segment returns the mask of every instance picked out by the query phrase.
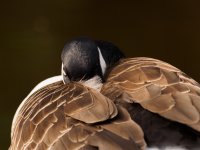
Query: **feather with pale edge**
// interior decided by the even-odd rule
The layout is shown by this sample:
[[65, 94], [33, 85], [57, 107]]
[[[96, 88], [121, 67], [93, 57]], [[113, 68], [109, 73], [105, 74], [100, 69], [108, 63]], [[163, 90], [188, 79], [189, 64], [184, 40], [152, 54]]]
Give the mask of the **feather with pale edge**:
[[145, 148], [145, 142], [143, 138], [143, 133], [141, 129], [130, 117], [126, 109], [120, 106], [117, 106], [110, 100], [97, 91], [78, 83], [63, 84], [62, 82], [56, 82], [44, 87], [32, 94], [25, 102], [18, 112], [17, 117], [13, 123], [13, 129], [11, 135], [11, 143], [10, 150], [23, 150], [33, 149], [42, 150], [46, 149], [57, 150], [90, 150], [102, 149], [100, 150], [110, 149], [121, 150], [125, 148], [130, 150], [134, 149], [136, 150]]
[[137, 58], [130, 58], [121, 60], [119, 64], [109, 73], [108, 78], [101, 91], [102, 94], [110, 98], [110, 99], [132, 103], [137, 103], [147, 110], [151, 112], [156, 113], [163, 117], [186, 125], [200, 132], [200, 85], [181, 71], [173, 66], [162, 61], [150, 58], [139, 57]]

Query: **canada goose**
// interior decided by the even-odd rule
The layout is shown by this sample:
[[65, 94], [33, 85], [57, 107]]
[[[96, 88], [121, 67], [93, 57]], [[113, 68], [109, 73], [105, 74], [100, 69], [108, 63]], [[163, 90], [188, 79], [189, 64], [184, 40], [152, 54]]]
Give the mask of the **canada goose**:
[[150, 58], [125, 58], [122, 52], [115, 46], [109, 42], [101, 41], [94, 41], [87, 38], [78, 38], [66, 44], [62, 52], [62, 75], [48, 79], [36, 86], [20, 105], [14, 117], [12, 125], [10, 150], [32, 149], [71, 150], [142, 150], [149, 148], [166, 148], [173, 147], [185, 149], [194, 149], [200, 147], [200, 85], [178, 69], [162, 61]]

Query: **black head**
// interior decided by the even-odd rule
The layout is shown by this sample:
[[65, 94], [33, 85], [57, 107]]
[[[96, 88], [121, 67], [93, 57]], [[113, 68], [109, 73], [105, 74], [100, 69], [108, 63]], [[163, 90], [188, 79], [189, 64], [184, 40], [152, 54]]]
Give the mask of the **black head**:
[[97, 75], [98, 76], [104, 81], [104, 76], [108, 68], [109, 68], [119, 61], [120, 58], [124, 57], [123, 53], [115, 46], [111, 43], [103, 41], [96, 41], [86, 38], [79, 38], [69, 42], [65, 45], [61, 55], [62, 63], [62, 69], [64, 80], [64, 82], [74, 81], [87, 80]]

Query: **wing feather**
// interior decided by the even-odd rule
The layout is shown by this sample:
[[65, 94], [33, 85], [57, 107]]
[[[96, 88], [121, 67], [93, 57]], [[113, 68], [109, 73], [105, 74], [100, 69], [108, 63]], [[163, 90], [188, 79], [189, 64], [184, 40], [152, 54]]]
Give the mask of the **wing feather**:
[[[19, 110], [12, 125], [11, 142], [10, 150], [25, 150], [32, 149], [43, 150], [47, 149], [56, 150], [74, 150], [94, 149], [98, 148], [102, 150], [109, 147], [118, 150], [122, 150], [125, 146], [128, 149], [144, 149], [146, 145], [143, 137], [143, 133], [140, 127], [136, 123], [132, 121], [127, 111], [124, 109], [115, 105], [112, 101], [95, 90], [85, 86], [80, 83], [74, 83], [64, 84], [61, 82], [56, 82], [40, 89], [28, 97]], [[126, 129], [130, 128], [131, 134]]]
[[[107, 81], [104, 85], [101, 91], [104, 95], [115, 101], [122, 101], [138, 103], [144, 108], [152, 112], [157, 113], [165, 118], [185, 124], [193, 128], [198, 131], [200, 131], [200, 85], [194, 80], [178, 69], [169, 64], [162, 61], [150, 58], [139, 57], [137, 58], [130, 58], [122, 60], [117, 66], [112, 69], [108, 76]], [[119, 93], [114, 95], [109, 93]]]

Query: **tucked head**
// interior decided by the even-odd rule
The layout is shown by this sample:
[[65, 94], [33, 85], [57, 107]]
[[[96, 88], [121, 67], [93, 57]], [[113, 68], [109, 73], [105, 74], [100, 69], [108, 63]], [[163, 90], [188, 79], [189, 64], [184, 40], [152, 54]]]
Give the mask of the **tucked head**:
[[71, 41], [67, 43], [64, 47], [61, 55], [62, 63], [62, 73], [65, 84], [66, 83], [73, 81], [87, 80], [92, 78], [96, 76], [100, 77], [103, 82], [104, 80], [105, 74], [108, 68], [109, 68], [119, 61], [120, 58], [124, 57], [123, 53], [115, 46], [111, 43], [103, 41], [96, 41], [86, 38], [80, 38]]

